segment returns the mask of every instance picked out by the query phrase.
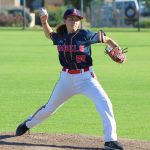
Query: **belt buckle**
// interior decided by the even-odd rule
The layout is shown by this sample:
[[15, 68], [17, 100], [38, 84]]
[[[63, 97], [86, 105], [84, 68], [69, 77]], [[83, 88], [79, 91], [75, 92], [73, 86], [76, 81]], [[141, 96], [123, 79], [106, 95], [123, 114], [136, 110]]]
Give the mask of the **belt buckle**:
[[75, 70], [64, 68], [63, 67], [63, 71], [67, 72], [71, 74], [79, 74], [84, 72], [89, 71], [89, 67], [81, 69], [77, 69]]
[[76, 70], [68, 70], [68, 73], [73, 74], [78, 74], [82, 73], [82, 70], [78, 70], [80, 69]]

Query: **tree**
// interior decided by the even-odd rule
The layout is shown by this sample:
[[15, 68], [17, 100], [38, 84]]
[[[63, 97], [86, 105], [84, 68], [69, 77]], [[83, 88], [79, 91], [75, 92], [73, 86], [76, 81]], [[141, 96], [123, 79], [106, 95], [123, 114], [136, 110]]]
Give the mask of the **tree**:
[[141, 2], [146, 2], [144, 3], [148, 6], [146, 7], [150, 7], [150, 0], [138, 0], [139, 4]]
[[38, 7], [43, 7], [44, 5], [44, 0], [26, 0], [26, 5], [30, 10], [32, 12], [35, 10], [33, 9], [38, 9]]
[[148, 5], [149, 8], [150, 6], [150, 0], [145, 0], [147, 5]]
[[[65, 4], [66, 5], [70, 6], [71, 8], [71, 6], [76, 8], [79, 9], [80, 9], [80, 6], [81, 0], [74, 0], [72, 1], [64, 0]], [[83, 0], [84, 9], [85, 11], [86, 7], [89, 7], [92, 0]]]

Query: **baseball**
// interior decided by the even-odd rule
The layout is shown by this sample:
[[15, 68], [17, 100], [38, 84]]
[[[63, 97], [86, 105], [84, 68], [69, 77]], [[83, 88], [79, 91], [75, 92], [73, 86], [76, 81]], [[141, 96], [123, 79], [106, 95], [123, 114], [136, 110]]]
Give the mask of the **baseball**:
[[48, 15], [47, 10], [43, 8], [40, 8], [39, 13], [40, 11], [40, 16], [43, 16]]

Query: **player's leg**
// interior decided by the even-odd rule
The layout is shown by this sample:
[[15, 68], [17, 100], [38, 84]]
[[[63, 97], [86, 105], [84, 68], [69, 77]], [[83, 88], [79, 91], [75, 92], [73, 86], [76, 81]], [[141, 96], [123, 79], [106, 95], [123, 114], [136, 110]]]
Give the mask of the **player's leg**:
[[111, 102], [106, 93], [103, 89], [102, 87], [96, 79], [92, 78], [89, 78], [91, 79], [85, 81], [87, 82], [83, 84], [86, 84], [86, 88], [82, 89], [82, 93], [90, 98], [94, 103], [98, 112], [99, 112], [102, 118], [103, 125], [104, 131], [104, 137], [105, 141], [116, 141], [117, 139], [116, 128], [116, 124], [113, 112], [113, 110]]
[[[71, 81], [68, 77], [67, 79], [67, 74], [62, 72], [61, 75], [60, 79], [56, 85], [48, 102], [34, 113], [32, 117], [28, 119], [19, 126], [18, 127], [16, 131], [16, 135], [22, 135], [22, 133], [26, 132], [29, 128], [33, 128], [34, 127], [45, 120], [46, 119], [56, 111], [62, 104], [74, 94], [74, 90], [73, 90]], [[20, 130], [26, 130], [22, 132]]]
[[[67, 93], [70, 91], [68, 90], [69, 91], [63, 90], [63, 88], [60, 84], [57, 84], [47, 104], [41, 107], [40, 109], [36, 111], [28, 122], [26, 122], [27, 127], [32, 128], [43, 121], [56, 112], [56, 110], [62, 106], [66, 100], [70, 98], [72, 95], [71, 93]], [[66, 86], [64, 86], [65, 89]]]

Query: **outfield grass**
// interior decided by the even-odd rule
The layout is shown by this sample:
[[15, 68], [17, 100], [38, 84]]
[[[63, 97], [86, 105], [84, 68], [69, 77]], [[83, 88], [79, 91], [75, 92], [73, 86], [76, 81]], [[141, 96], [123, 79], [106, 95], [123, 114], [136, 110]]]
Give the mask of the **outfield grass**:
[[[61, 68], [58, 61], [56, 47], [53, 46], [51, 42], [44, 37], [44, 33], [41, 31], [29, 31], [9, 30], [11, 31], [4, 30], [0, 32], [0, 132], [15, 131], [17, 125], [34, 112], [41, 106], [46, 103], [58, 79]], [[104, 54], [104, 45], [97, 44], [92, 46], [93, 50], [92, 52], [94, 63], [94, 69], [99, 80], [110, 97], [113, 104], [115, 116], [118, 128], [118, 136], [133, 139], [139, 139], [150, 140], [150, 116], [149, 118], [150, 110], [149, 108], [150, 104], [150, 49], [150, 32], [108, 32], [107, 35], [118, 41], [122, 47], [129, 47], [127, 55], [128, 60], [124, 65], [119, 65], [111, 61], [109, 57]], [[102, 129], [101, 120], [92, 102], [82, 95], [77, 95], [70, 99], [62, 108], [58, 110], [56, 114], [37, 127], [33, 129], [33, 132], [66, 133], [88, 134], [93, 135], [102, 135]]]

